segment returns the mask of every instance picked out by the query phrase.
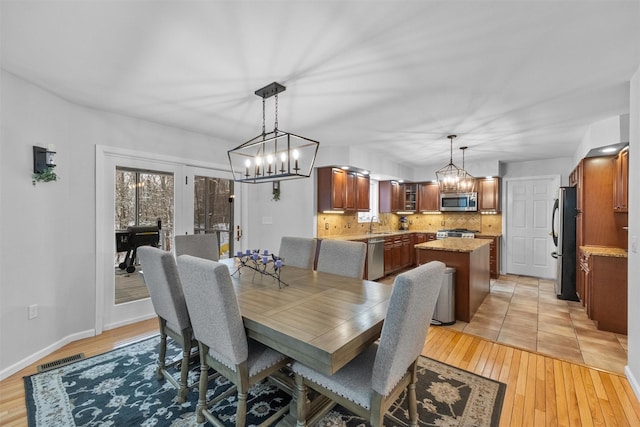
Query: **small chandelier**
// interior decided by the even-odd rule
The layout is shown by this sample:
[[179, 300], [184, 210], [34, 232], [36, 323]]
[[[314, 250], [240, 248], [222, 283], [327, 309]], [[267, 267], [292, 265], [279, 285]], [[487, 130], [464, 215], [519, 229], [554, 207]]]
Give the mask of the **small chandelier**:
[[475, 187], [476, 179], [465, 170], [465, 150], [469, 148], [467, 146], [463, 146], [459, 148], [462, 152], [463, 159], [462, 164], [462, 169], [464, 172], [464, 176], [459, 184], [459, 191], [464, 192], [475, 192]]
[[[274, 82], [254, 92], [262, 98], [263, 110], [262, 133], [228, 152], [229, 162], [236, 182], [256, 183], [310, 177], [318, 149], [319, 142], [294, 134], [278, 130], [278, 93], [285, 91], [286, 87], [278, 83]], [[266, 99], [275, 96], [275, 119], [274, 130], [267, 133], [265, 126], [265, 107]]]
[[[452, 160], [453, 146], [453, 140], [457, 135], [449, 135], [446, 137], [450, 139], [450, 163], [437, 171], [436, 170], [436, 175], [439, 187], [441, 193], [450, 193], [471, 192], [475, 186], [475, 179], [467, 172], [462, 168], [460, 168], [454, 164]], [[463, 151], [463, 158], [464, 156], [464, 149]]]

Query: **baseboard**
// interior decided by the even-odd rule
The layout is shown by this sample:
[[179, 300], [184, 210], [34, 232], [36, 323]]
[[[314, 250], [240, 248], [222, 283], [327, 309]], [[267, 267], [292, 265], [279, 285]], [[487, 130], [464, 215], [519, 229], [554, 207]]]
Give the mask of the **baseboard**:
[[625, 374], [635, 394], [638, 401], [640, 401], [640, 383], [637, 378], [636, 379], [628, 365], [626, 366], [625, 367]]
[[95, 330], [92, 329], [69, 335], [31, 355], [12, 365], [0, 371], [0, 381], [5, 379], [28, 366], [36, 362], [46, 356], [72, 342], [82, 339], [95, 336]]
[[146, 315], [140, 316], [134, 318], [130, 318], [120, 322], [111, 323], [111, 324], [104, 325], [103, 330], [109, 330], [117, 328], [146, 320], [157, 317], [156, 313], [153, 312]]

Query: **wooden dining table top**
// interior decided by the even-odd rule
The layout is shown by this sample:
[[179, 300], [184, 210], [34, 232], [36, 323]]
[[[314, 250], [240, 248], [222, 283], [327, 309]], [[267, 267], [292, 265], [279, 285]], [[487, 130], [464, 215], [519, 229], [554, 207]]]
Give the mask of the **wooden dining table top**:
[[244, 267], [237, 272], [237, 261], [233, 259], [220, 260], [229, 267], [235, 289], [241, 313], [248, 336], [296, 360], [327, 374], [333, 374], [359, 354], [372, 343], [379, 338], [391, 294], [392, 286], [371, 281], [356, 279], [287, 266], [282, 266], [280, 279], [284, 283], [280, 289], [276, 279]]

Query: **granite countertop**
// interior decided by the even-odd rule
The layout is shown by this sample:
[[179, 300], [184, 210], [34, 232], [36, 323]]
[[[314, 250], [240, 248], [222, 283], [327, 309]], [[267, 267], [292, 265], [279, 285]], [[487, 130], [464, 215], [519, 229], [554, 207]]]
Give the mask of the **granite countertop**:
[[490, 245], [490, 240], [486, 239], [479, 239], [457, 238], [451, 238], [442, 239], [414, 245], [416, 249], [424, 249], [445, 251], [454, 252], [471, 252], [485, 245]]
[[476, 234], [476, 238], [480, 238], [489, 237], [493, 238], [496, 237], [501, 237], [502, 235], [502, 233], [496, 232], [481, 232]]
[[435, 231], [398, 230], [396, 231], [379, 232], [360, 234], [345, 235], [341, 235], [322, 237], [318, 239], [344, 240], [366, 240], [370, 239], [409, 234], [420, 233], [435, 233]]
[[584, 246], [580, 246], [579, 249], [584, 253], [589, 256], [604, 256], [609, 257], [628, 258], [628, 253], [624, 249], [615, 247], [597, 246], [588, 245]]
[[[369, 233], [362, 234], [342, 235], [329, 236], [318, 238], [320, 239], [343, 240], [366, 240], [370, 239], [409, 234], [430, 233], [435, 234], [437, 230], [397, 230], [395, 231], [389, 231]], [[496, 232], [481, 232], [476, 234], [477, 238], [488, 237], [492, 238], [495, 237], [499, 237], [503, 234]]]

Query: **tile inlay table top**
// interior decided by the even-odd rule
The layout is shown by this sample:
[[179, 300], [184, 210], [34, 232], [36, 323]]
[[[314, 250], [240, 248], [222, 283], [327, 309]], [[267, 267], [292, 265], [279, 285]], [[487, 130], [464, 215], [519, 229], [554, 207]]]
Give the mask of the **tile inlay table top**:
[[[353, 359], [369, 345], [379, 338], [393, 286], [375, 282], [355, 279], [293, 267], [283, 266], [281, 273], [281, 280], [288, 285], [279, 289], [275, 279], [245, 268], [231, 276], [235, 289], [240, 309], [248, 336], [273, 348], [292, 358], [328, 374], [332, 374]], [[233, 259], [220, 260], [229, 267], [232, 274], [236, 269]]]

